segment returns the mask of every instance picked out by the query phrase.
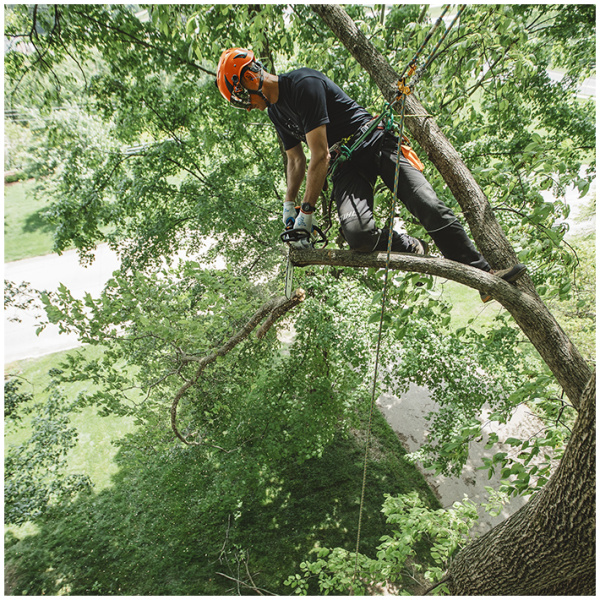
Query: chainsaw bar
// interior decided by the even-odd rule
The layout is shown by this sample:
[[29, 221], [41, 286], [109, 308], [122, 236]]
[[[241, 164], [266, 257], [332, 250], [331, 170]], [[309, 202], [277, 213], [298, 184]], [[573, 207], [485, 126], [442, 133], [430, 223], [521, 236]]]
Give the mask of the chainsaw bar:
[[[319, 227], [313, 226], [313, 233], [300, 229], [293, 229], [293, 220], [292, 225], [281, 234], [280, 238], [283, 242], [288, 244], [305, 240], [309, 241], [312, 248], [321, 243], [323, 248], [329, 243], [324, 233]], [[293, 282], [293, 265], [288, 250], [288, 255], [285, 276], [285, 294], [286, 298], [290, 299], [292, 294]]]
[[293, 284], [293, 267], [289, 253], [288, 254], [285, 277], [285, 294], [286, 298], [290, 299], [292, 294]]

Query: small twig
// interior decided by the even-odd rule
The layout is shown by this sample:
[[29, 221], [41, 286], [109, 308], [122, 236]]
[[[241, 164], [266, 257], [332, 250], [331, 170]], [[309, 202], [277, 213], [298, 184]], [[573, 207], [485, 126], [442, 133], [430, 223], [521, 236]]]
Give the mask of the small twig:
[[249, 550], [247, 554], [248, 558], [248, 559], [244, 561], [244, 565], [246, 569], [246, 572], [250, 582], [255, 590], [260, 594], [258, 595], [263, 595], [260, 590], [256, 585], [249, 570]]
[[227, 575], [223, 573], [217, 572], [216, 574], [224, 577], [230, 580], [235, 582], [239, 585], [241, 585], [258, 593], [261, 595], [265, 595], [259, 592], [263, 592], [269, 595], [276, 596], [277, 594], [261, 588], [257, 588], [242, 581], [233, 577]]
[[422, 595], [427, 595], [432, 591], [447, 581], [451, 580], [450, 579], [449, 575], [445, 575], [441, 580], [434, 584], [424, 591]]
[[221, 558], [225, 550], [228, 540], [230, 528], [231, 514], [229, 514], [228, 517], [228, 522], [226, 534], [225, 538], [224, 543], [219, 554], [218, 560], [221, 561]]

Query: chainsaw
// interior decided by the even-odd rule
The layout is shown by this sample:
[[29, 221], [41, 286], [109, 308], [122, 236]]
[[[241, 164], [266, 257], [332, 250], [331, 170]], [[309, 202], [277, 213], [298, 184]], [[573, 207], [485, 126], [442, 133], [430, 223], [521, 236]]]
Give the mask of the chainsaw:
[[[294, 229], [295, 219], [291, 217], [287, 220], [284, 232], [280, 236], [281, 241], [288, 244], [304, 240], [308, 240], [312, 249], [322, 244], [322, 249], [329, 243], [322, 229], [317, 226], [313, 225], [310, 234], [308, 231], [300, 229]], [[293, 265], [291, 260], [289, 251], [288, 256], [285, 277], [285, 294], [288, 299], [291, 298], [293, 281]], [[296, 206], [296, 216], [301, 208]]]

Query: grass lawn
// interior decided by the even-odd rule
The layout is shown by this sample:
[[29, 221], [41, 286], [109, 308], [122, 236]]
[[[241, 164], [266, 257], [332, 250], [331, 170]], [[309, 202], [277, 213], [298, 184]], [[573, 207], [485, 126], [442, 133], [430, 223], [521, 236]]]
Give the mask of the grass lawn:
[[41, 217], [41, 212], [45, 207], [40, 200], [34, 199], [34, 189], [36, 185], [34, 181], [28, 181], [4, 185], [4, 261], [7, 262], [49, 254], [52, 252], [53, 243], [51, 230]]
[[440, 299], [449, 302], [452, 306], [451, 312], [452, 318], [452, 326], [456, 329], [463, 327], [471, 327], [479, 331], [491, 324], [497, 314], [505, 309], [498, 303], [494, 302], [483, 304], [478, 291], [454, 281], [436, 278], [436, 288], [441, 294]]
[[[177, 446], [165, 452], [141, 452], [137, 459], [123, 456], [112, 443], [135, 428], [128, 419], [98, 417], [91, 408], [71, 417], [79, 432], [80, 443], [69, 457], [70, 471], [89, 474], [96, 486], [92, 494], [84, 494], [37, 525], [8, 528], [6, 539], [7, 583], [10, 594], [20, 595], [225, 595], [236, 585], [218, 573], [236, 575], [246, 556], [258, 585], [285, 595], [289, 590], [281, 582], [297, 571], [299, 562], [308, 557], [315, 545], [340, 546], [353, 550], [356, 536], [357, 512], [362, 475], [363, 444], [354, 436], [337, 438], [321, 457], [301, 463], [280, 464], [276, 480], [250, 485], [236, 516], [222, 505], [227, 496], [221, 480], [221, 456], [206, 460], [198, 452]], [[398, 494], [416, 490], [433, 507], [440, 506], [415, 467], [404, 460], [405, 450], [377, 410], [373, 421], [373, 457], [369, 464], [362, 536], [364, 548], [374, 548], [387, 529], [381, 509], [385, 493]], [[47, 372], [71, 351], [14, 363], [6, 370], [35, 383], [32, 390], [38, 400], [43, 398], [49, 379]], [[27, 428], [22, 433], [7, 432], [6, 444], [20, 443], [28, 434]], [[76, 383], [64, 387], [69, 396], [83, 391], [85, 384]], [[259, 476], [263, 467], [250, 463], [246, 472]], [[92, 358], [99, 350], [89, 347], [82, 350]]]
[[[111, 442], [134, 430], [133, 419], [112, 416], [108, 417], [98, 417], [94, 408], [86, 408], [79, 412], [71, 415], [71, 421], [78, 431], [80, 443], [69, 457], [69, 471], [73, 473], [86, 473], [91, 478], [96, 490], [101, 490], [111, 485], [111, 478], [118, 469], [113, 461], [117, 449]], [[58, 367], [62, 359], [68, 354], [82, 351], [89, 356], [98, 355], [99, 349], [87, 347], [82, 349], [75, 349], [48, 355], [40, 358], [18, 361], [5, 366], [5, 376], [17, 375], [26, 381], [21, 391], [34, 393], [34, 402], [39, 402], [46, 398], [49, 393], [45, 390], [50, 382], [49, 370]], [[9, 428], [5, 429], [5, 446], [22, 443], [29, 437], [30, 432], [26, 422], [25, 427], [17, 429]], [[64, 386], [65, 394], [73, 398], [88, 387], [83, 383], [73, 383]]]
[[[98, 417], [94, 408], [86, 408], [80, 412], [71, 415], [71, 422], [77, 429], [80, 443], [71, 452], [68, 458], [68, 472], [75, 474], [87, 474], [93, 482], [96, 493], [112, 486], [112, 477], [117, 473], [118, 468], [114, 461], [118, 449], [113, 445], [113, 441], [122, 438], [125, 434], [134, 431], [133, 419], [117, 417]], [[74, 349], [45, 356], [40, 358], [24, 360], [5, 365], [5, 377], [17, 376], [25, 381], [21, 391], [33, 393], [33, 402], [42, 402], [49, 393], [45, 390], [50, 382], [49, 370], [58, 366], [67, 354], [79, 351]], [[31, 431], [28, 425], [31, 416], [24, 418], [24, 427], [5, 427], [4, 438], [5, 448], [25, 442], [29, 438]], [[9, 526], [4, 529], [19, 538], [36, 533], [38, 528], [30, 523], [19, 526]], [[65, 393], [75, 396], [86, 388], [85, 384], [73, 383], [65, 387]], [[89, 355], [98, 354], [98, 349], [89, 347], [79, 350]]]

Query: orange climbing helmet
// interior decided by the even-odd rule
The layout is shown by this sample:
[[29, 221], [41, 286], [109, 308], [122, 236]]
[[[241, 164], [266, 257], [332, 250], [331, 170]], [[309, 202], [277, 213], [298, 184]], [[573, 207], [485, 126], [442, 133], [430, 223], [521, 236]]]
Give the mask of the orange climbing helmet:
[[[216, 84], [223, 97], [235, 107], [249, 110], [251, 103], [249, 94], [258, 94], [269, 103], [262, 92], [263, 78], [263, 69], [261, 63], [256, 60], [254, 53], [250, 50], [242, 48], [231, 48], [224, 51], [220, 58], [217, 69]], [[241, 79], [249, 70], [252, 80], [258, 79], [259, 86], [257, 91], [249, 90], [242, 86]]]

